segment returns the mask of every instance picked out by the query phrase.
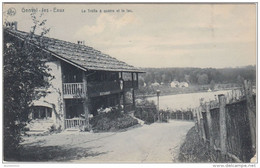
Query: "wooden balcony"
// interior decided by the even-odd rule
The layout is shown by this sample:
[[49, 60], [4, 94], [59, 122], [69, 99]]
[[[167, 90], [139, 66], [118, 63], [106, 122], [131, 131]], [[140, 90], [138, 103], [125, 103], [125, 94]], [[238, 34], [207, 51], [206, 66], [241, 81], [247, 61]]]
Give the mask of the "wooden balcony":
[[85, 96], [85, 90], [83, 84], [84, 83], [64, 83], [63, 86], [63, 92], [64, 98], [81, 98]]
[[[89, 82], [87, 88], [88, 95], [91, 97], [108, 95], [111, 94], [122, 92], [124, 88], [124, 90], [128, 90], [132, 88], [137, 88], [138, 86], [137, 80], [132, 83], [132, 81], [124, 81], [123, 83], [123, 87], [120, 86], [120, 82], [118, 81], [105, 81], [103, 82]], [[83, 98], [86, 94], [83, 83], [64, 83], [63, 86], [63, 94], [65, 99], [79, 98]]]
[[120, 89], [120, 85], [119, 81], [107, 81], [103, 82], [89, 82], [88, 85], [88, 93], [90, 97], [101, 96], [107, 95], [115, 93], [118, 93], [122, 91], [121, 87]]
[[74, 128], [82, 128], [82, 127], [87, 125], [87, 121], [85, 119], [79, 118], [75, 118], [71, 119], [65, 119], [65, 129]]

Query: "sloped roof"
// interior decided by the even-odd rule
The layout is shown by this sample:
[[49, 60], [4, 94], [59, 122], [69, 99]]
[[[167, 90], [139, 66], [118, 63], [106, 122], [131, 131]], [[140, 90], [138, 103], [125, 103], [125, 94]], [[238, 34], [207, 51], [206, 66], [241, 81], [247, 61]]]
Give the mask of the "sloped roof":
[[[45, 51], [46, 50], [50, 52], [55, 56], [58, 58], [70, 63], [75, 66], [76, 65], [85, 70], [94, 70], [111, 71], [134, 72], [143, 72], [143, 71], [122, 61], [120, 61], [115, 58], [101, 52], [91, 47], [83, 45], [73, 43], [52, 38], [44, 37], [43, 37], [41, 41], [45, 47]], [[24, 39], [28, 37], [29, 33], [16, 30], [12, 29], [7, 29], [7, 27], [4, 31], [14, 36], [19, 38]], [[34, 44], [39, 46], [39, 42], [35, 39], [31, 40]]]

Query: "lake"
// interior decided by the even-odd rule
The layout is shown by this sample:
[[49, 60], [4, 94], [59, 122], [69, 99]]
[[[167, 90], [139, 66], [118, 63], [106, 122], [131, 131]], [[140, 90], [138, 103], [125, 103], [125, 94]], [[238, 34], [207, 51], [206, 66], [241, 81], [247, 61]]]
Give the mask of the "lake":
[[[220, 94], [228, 94], [226, 93], [231, 91], [229, 90], [225, 90], [223, 91], [219, 91], [205, 92], [195, 93], [181, 94], [173, 95], [161, 96], [159, 97], [159, 101], [160, 109], [166, 109], [177, 110], [181, 109], [194, 108], [199, 106], [200, 104], [199, 100], [201, 99], [199, 98], [204, 98], [205, 101], [214, 100]], [[150, 101], [154, 101], [156, 105], [157, 103], [157, 97], [151, 97], [147, 98]]]

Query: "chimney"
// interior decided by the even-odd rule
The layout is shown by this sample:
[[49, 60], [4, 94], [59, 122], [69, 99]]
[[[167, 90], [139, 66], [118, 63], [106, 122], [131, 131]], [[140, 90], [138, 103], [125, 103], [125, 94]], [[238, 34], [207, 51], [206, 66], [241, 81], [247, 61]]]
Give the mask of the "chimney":
[[13, 25], [12, 27], [16, 30], [17, 30], [17, 26], [18, 22], [16, 20], [15, 22], [14, 20]]
[[78, 39], [77, 44], [80, 45], [85, 45], [85, 41], [79, 41]]

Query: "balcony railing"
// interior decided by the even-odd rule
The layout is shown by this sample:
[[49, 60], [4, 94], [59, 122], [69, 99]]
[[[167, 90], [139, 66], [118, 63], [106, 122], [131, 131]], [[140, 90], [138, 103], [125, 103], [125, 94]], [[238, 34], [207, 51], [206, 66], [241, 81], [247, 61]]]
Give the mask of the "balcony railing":
[[107, 81], [103, 82], [89, 82], [88, 85], [88, 93], [89, 95], [95, 97], [93, 96], [98, 96], [107, 95], [120, 92], [121, 90], [119, 81]]
[[63, 86], [63, 92], [64, 98], [80, 98], [84, 96], [85, 91], [83, 83], [64, 83]]
[[79, 118], [74, 118], [72, 119], [65, 119], [65, 129], [74, 128], [80, 128], [87, 125], [87, 121], [85, 119]]
[[[89, 82], [87, 88], [88, 89], [87, 91], [90, 97], [100, 96], [107, 95], [120, 92], [124, 89], [137, 88], [138, 86], [136, 85], [138, 85], [137, 81], [131, 82], [133, 81], [125, 81], [123, 82], [123, 86], [120, 86], [120, 82], [116, 80], [117, 81], [113, 81], [95, 82]], [[63, 86], [63, 92], [64, 98], [81, 98], [85, 96], [86, 94], [83, 83], [64, 83]]]

